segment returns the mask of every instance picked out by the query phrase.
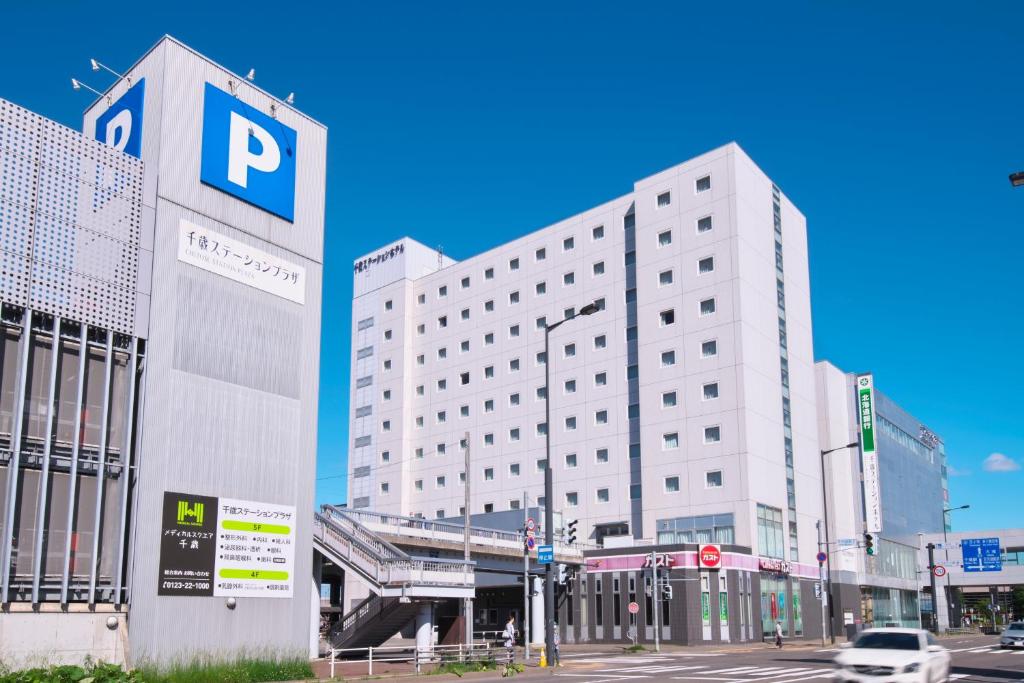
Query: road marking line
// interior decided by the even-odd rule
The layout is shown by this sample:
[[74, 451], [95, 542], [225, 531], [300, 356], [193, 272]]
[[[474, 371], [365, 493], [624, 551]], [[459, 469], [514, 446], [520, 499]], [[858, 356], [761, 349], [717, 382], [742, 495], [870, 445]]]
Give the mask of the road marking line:
[[652, 665], [641, 667], [628, 667], [600, 670], [604, 672], [629, 671], [648, 672], [652, 673], [659, 672], [690, 670], [695, 669], [703, 669], [708, 667], [705, 665], [678, 666]]
[[804, 676], [797, 678], [789, 678], [781, 679], [782, 683], [792, 683], [796, 681], [810, 680], [812, 679], [826, 677], [826, 676], [831, 677], [833, 672], [827, 670], [823, 670], [819, 672], [809, 675]]
[[[649, 678], [649, 676], [643, 675], [606, 675], [602, 676], [598, 676], [596, 680], [632, 679], [639, 678]], [[590, 673], [556, 673], [555, 676], [574, 677], [582, 677], [594, 679], [594, 674]]]

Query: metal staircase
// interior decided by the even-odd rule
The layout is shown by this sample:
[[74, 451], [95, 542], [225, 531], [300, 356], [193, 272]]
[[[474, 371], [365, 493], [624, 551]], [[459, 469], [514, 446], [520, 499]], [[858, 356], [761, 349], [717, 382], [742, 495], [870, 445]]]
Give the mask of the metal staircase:
[[386, 598], [376, 595], [371, 595], [347, 614], [333, 626], [328, 633], [328, 639], [333, 648], [351, 648], [376, 647], [388, 640], [415, 616], [419, 607], [417, 603], [410, 601], [403, 602], [401, 598]]
[[328, 636], [333, 648], [362, 647], [380, 644], [392, 636], [414, 616], [418, 607], [415, 601], [445, 598], [473, 598], [475, 591], [474, 563], [457, 560], [439, 560], [412, 557], [364, 526], [342, 510], [325, 504], [319, 513], [314, 513], [314, 548], [326, 558], [358, 577], [368, 586], [373, 594], [345, 615], [331, 629]]

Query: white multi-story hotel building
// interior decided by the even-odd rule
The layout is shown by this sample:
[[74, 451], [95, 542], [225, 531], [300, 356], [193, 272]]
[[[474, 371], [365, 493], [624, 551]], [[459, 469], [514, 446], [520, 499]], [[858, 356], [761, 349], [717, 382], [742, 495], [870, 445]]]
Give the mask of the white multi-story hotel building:
[[[655, 539], [660, 543], [704, 541], [748, 546], [758, 555], [811, 563], [817, 550], [815, 522], [822, 516], [805, 218], [736, 144], [729, 144], [637, 182], [630, 193], [458, 263], [407, 237], [355, 262], [348, 505], [395, 514], [441, 517], [462, 514], [467, 473], [461, 442], [469, 434], [471, 514], [519, 508], [525, 491], [532, 501], [542, 497], [545, 444], [544, 362], [551, 362], [551, 444], [556, 510], [579, 520], [580, 540], [598, 544], [611, 534]], [[602, 310], [567, 322], [551, 333], [550, 359], [544, 359], [544, 328], [596, 300]]]

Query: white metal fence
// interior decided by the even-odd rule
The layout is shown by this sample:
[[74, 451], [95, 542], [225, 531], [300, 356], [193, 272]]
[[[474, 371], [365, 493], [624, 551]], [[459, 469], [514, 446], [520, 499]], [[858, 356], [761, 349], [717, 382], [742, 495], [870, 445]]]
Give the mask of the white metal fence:
[[342, 648], [332, 649], [330, 653], [330, 677], [334, 679], [337, 666], [347, 663], [366, 663], [366, 676], [374, 676], [374, 664], [403, 663], [412, 665], [412, 670], [406, 675], [419, 675], [425, 666], [438, 666], [449, 663], [457, 663], [492, 662], [496, 665], [512, 663], [512, 651], [501, 648], [494, 648], [488, 643], [473, 643], [468, 645], [436, 645], [429, 648], [420, 648], [416, 646], [390, 646], [355, 648]]

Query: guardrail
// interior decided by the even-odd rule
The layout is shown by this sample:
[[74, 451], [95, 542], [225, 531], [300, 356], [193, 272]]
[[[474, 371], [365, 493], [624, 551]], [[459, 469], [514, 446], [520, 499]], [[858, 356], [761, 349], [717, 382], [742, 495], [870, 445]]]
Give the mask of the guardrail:
[[407, 663], [413, 665], [413, 671], [408, 675], [419, 675], [424, 665], [452, 663], [467, 663], [491, 661], [497, 662], [499, 656], [503, 663], [511, 663], [512, 651], [501, 652], [487, 644], [474, 644], [467, 645], [437, 645], [422, 649], [416, 646], [389, 646], [358, 648], [332, 648], [330, 652], [330, 676], [334, 680], [336, 665], [345, 662], [367, 662], [367, 676], [373, 676], [373, 663]]

